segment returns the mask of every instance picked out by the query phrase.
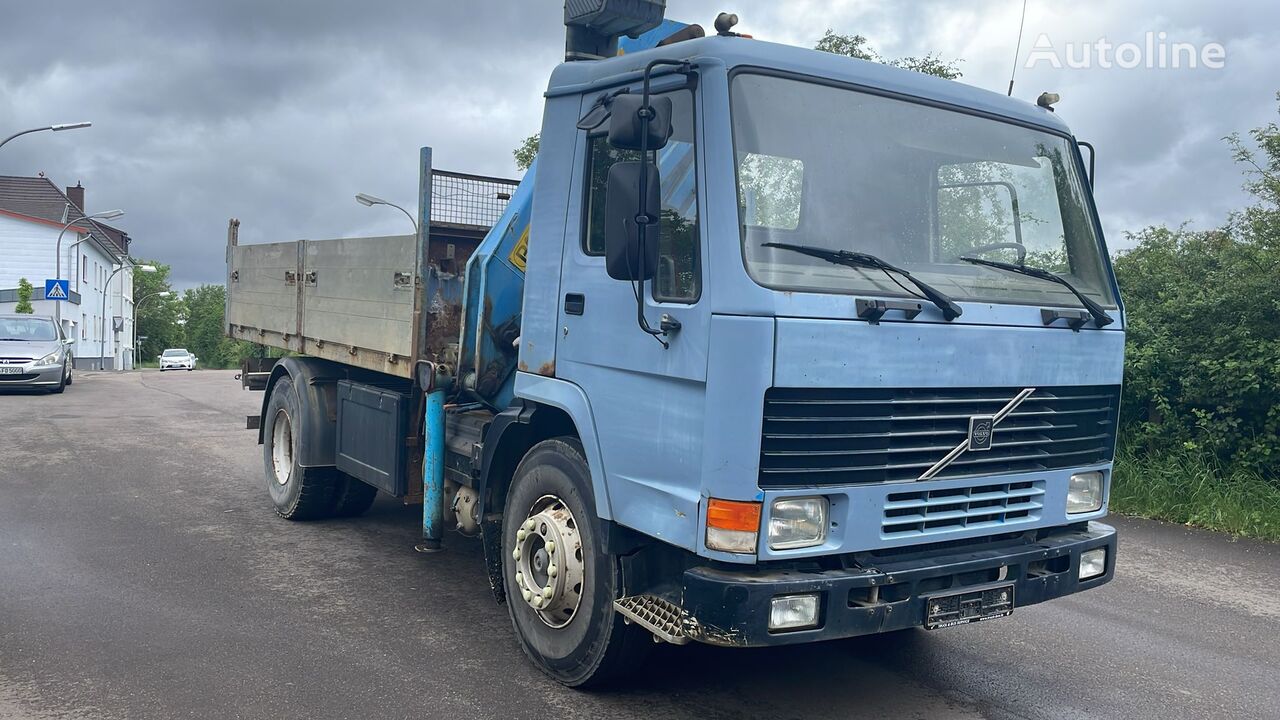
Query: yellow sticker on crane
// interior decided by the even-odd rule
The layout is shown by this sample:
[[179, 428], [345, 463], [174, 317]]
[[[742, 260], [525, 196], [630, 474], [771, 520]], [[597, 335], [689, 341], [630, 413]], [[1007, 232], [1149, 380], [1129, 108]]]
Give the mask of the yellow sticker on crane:
[[522, 272], [526, 271], [528, 243], [531, 228], [527, 225], [509, 256], [509, 262], [516, 267]]

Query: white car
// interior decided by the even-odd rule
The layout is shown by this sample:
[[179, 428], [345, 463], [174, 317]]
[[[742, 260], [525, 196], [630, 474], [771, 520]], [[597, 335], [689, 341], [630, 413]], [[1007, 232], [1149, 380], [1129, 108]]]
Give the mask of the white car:
[[184, 369], [190, 371], [194, 369], [197, 358], [185, 349], [167, 349], [159, 357], [159, 370], [180, 370]]

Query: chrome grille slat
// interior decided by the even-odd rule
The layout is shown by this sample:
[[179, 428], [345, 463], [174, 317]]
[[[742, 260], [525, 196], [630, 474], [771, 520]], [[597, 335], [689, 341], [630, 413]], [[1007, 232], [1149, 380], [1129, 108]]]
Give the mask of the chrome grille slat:
[[926, 490], [891, 493], [886, 498], [880, 533], [887, 538], [933, 535], [978, 528], [1006, 527], [1038, 520], [1043, 507], [1044, 487], [1043, 480], [1001, 484], [991, 484], [931, 491]]
[[[785, 487], [913, 481], [967, 437], [970, 417], [993, 414], [1022, 388], [872, 389], [772, 388], [766, 392], [760, 461], [761, 487]], [[994, 429], [992, 450], [963, 453], [934, 479], [1040, 471], [1108, 461], [1112, 458], [1119, 399], [1118, 386], [1039, 388]]]

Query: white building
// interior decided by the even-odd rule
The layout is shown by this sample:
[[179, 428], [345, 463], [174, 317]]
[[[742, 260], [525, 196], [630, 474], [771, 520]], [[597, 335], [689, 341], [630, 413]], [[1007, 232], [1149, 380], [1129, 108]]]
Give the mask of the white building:
[[[84, 188], [78, 185], [64, 192], [46, 178], [0, 176], [0, 313], [13, 312], [17, 303], [19, 282], [23, 277], [33, 285], [32, 302], [36, 315], [58, 316], [68, 337], [76, 341], [72, 352], [78, 369], [131, 368], [134, 362], [133, 334], [134, 324], [133, 273], [128, 255], [130, 239], [126, 233], [103, 223], [84, 221]], [[45, 279], [59, 277], [59, 254], [61, 277], [70, 281], [70, 297], [66, 302], [44, 299]], [[61, 229], [70, 222], [64, 234]]]

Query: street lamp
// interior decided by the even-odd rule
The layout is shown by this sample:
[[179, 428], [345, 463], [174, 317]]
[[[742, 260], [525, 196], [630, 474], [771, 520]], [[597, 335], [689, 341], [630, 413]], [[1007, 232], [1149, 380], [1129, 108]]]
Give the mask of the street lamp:
[[138, 325], [138, 310], [145, 301], [153, 297], [170, 297], [173, 293], [170, 291], [160, 291], [143, 297], [142, 299], [135, 301], [134, 306], [133, 345], [135, 356], [135, 362], [138, 358], [138, 348], [139, 344]]
[[409, 218], [415, 229], [415, 235], [419, 234], [419, 228], [417, 220], [406, 210], [400, 206], [380, 198], [363, 193], [357, 193], [355, 196], [356, 201], [365, 206], [384, 205], [398, 209]]
[[[102, 312], [100, 319], [100, 342], [99, 365], [99, 370], [105, 370], [105, 316], [108, 294], [108, 290], [111, 279], [128, 265], [122, 262], [120, 267], [113, 271], [104, 285], [103, 289]], [[142, 265], [132, 266], [137, 270], [141, 272], [156, 273], [157, 269], [154, 265]]]
[[43, 131], [59, 131], [83, 128], [91, 126], [92, 122], [78, 122], [74, 123], [68, 123], [39, 127], [26, 130], [11, 135], [0, 142], [0, 147], [19, 136], [31, 133]]
[[[86, 220], [91, 222], [95, 219], [101, 219], [106, 220], [118, 218], [124, 214], [123, 210], [116, 209], [88, 215], [83, 214], [79, 218], [67, 222], [61, 229], [56, 242], [55, 279], [61, 279], [61, 255], [60, 250], [61, 240], [66, 230], [73, 224]], [[56, 321], [61, 324], [60, 302], [55, 305]], [[78, 241], [71, 246], [73, 248], [82, 241]]]

